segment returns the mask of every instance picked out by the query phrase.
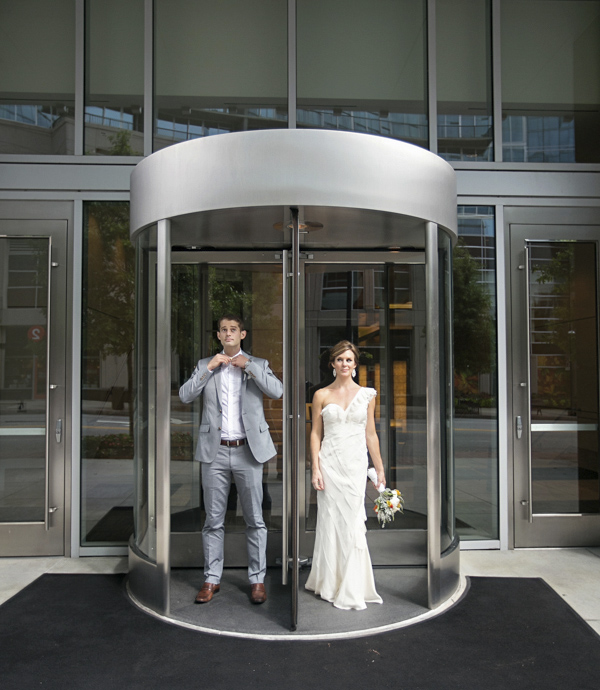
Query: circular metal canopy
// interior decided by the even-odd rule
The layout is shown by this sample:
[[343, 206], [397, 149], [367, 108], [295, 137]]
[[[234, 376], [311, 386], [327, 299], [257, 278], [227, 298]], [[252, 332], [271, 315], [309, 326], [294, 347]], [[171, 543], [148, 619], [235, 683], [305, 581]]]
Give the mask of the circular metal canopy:
[[160, 220], [171, 218], [174, 244], [250, 247], [282, 244], [282, 229], [289, 223], [290, 207], [298, 207], [305, 226], [302, 245], [317, 247], [424, 247], [424, 222], [436, 223], [456, 238], [456, 179], [452, 167], [441, 158], [421, 148], [402, 142], [377, 136], [335, 131], [282, 129], [233, 133], [192, 140], [160, 150], [140, 162], [131, 173], [131, 237]]

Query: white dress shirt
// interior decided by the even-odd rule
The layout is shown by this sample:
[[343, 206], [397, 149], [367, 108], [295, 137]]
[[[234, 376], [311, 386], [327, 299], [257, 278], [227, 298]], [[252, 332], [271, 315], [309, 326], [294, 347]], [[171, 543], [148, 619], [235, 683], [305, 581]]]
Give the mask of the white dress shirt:
[[[246, 437], [242, 421], [241, 398], [242, 379], [243, 373], [242, 369], [234, 366], [230, 364], [225, 367], [222, 363], [221, 383], [222, 422], [221, 429], [221, 439], [230, 441], [242, 439]], [[241, 350], [234, 356], [243, 354]]]

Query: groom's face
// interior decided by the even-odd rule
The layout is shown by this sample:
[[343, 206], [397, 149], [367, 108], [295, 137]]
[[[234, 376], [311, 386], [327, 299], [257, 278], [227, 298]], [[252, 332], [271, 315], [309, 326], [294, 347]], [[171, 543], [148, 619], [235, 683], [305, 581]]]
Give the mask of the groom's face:
[[246, 330], [240, 330], [239, 324], [236, 321], [224, 319], [219, 323], [219, 330], [217, 333], [217, 337], [223, 346], [228, 348], [228, 350], [240, 350], [241, 342], [246, 336]]

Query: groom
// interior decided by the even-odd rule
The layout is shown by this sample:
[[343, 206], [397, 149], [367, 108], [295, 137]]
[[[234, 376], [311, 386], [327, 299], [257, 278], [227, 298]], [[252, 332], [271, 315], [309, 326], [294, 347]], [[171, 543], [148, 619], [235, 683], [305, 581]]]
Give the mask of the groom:
[[267, 530], [262, 513], [263, 487], [263, 464], [277, 454], [271, 438], [263, 407], [263, 393], [272, 398], [281, 398], [284, 387], [270, 369], [266, 360], [249, 356], [241, 350], [241, 342], [247, 335], [242, 319], [229, 313], [219, 319], [217, 337], [223, 346], [223, 351], [210, 358], [200, 360], [191, 377], [179, 390], [181, 402], [189, 403], [203, 394], [203, 410], [195, 459], [201, 462], [203, 490], [206, 518], [203, 529], [204, 569], [205, 581], [196, 598], [195, 603], [208, 603], [219, 590], [224, 558], [224, 521], [232, 477], [235, 482], [246, 526], [248, 558], [248, 574], [251, 585], [251, 602], [261, 605], [267, 598], [265, 587]]

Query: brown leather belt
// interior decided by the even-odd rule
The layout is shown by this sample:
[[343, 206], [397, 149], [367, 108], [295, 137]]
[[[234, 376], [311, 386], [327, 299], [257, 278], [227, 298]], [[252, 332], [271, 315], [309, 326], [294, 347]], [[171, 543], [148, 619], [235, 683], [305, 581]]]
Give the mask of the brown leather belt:
[[243, 438], [245, 439], [233, 440], [227, 440], [221, 439], [220, 444], [220, 445], [228, 447], [237, 447], [245, 445], [247, 443], [247, 439]]

